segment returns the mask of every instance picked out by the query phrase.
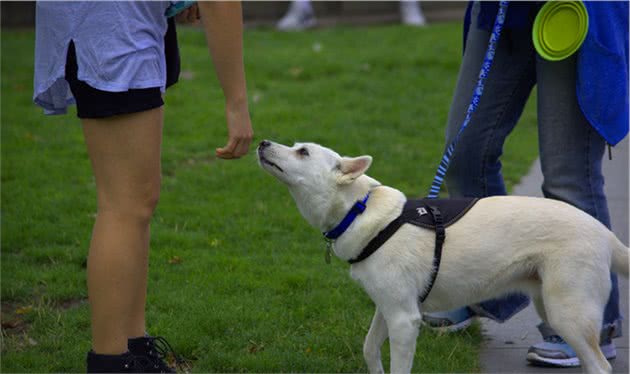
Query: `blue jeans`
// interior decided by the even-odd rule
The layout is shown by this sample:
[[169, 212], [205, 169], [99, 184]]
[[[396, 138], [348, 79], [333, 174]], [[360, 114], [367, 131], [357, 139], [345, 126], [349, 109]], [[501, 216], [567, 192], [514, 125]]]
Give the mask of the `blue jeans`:
[[[537, 55], [531, 43], [531, 28], [504, 30], [498, 43], [494, 61], [478, 107], [457, 145], [446, 178], [446, 186], [451, 197], [479, 197], [507, 194], [501, 171], [501, 156], [504, 142], [517, 123], [534, 85], [538, 84], [537, 110], [540, 160], [544, 177], [542, 190], [545, 197], [564, 201], [585, 211], [610, 228], [610, 219], [604, 189], [602, 170], [602, 159], [606, 144], [604, 139], [595, 131], [582, 114], [576, 98], [576, 56], [557, 62], [546, 61]], [[446, 144], [450, 144], [461, 126], [475, 86], [491, 32], [475, 28], [476, 14], [473, 6], [473, 24], [470, 29], [448, 121]], [[529, 299], [523, 294], [511, 294], [503, 298], [490, 300], [470, 307], [480, 314], [501, 322], [506, 320], [528, 305]], [[616, 274], [611, 274], [612, 288], [604, 317], [604, 327], [612, 327], [620, 322], [618, 286]]]

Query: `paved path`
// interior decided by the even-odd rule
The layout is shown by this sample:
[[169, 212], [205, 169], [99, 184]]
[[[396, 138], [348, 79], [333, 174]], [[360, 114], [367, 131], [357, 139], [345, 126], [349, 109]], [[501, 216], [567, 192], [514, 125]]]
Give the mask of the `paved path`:
[[[482, 318], [484, 334], [487, 338], [485, 346], [481, 354], [481, 361], [482, 371], [488, 373], [579, 373], [581, 369], [555, 369], [535, 367], [528, 365], [525, 359], [527, 350], [530, 345], [540, 341], [540, 336], [535, 326], [540, 322], [532, 304], [503, 325]], [[606, 180], [606, 190], [611, 217], [613, 231], [627, 246], [629, 237], [629, 221], [628, 217], [630, 205], [628, 195], [629, 169], [628, 158], [629, 154], [628, 145], [628, 137], [612, 151], [613, 160], [609, 161], [606, 155], [604, 161], [604, 172]], [[620, 289], [622, 312], [625, 319], [624, 324], [624, 336], [615, 340], [617, 347], [617, 358], [611, 362], [615, 373], [629, 373], [628, 356], [629, 338], [628, 325], [630, 325], [628, 307], [628, 280], [620, 278]], [[523, 178], [520, 184], [514, 188], [513, 195], [543, 196], [540, 190], [542, 179], [539, 162], [536, 162], [527, 176]]]

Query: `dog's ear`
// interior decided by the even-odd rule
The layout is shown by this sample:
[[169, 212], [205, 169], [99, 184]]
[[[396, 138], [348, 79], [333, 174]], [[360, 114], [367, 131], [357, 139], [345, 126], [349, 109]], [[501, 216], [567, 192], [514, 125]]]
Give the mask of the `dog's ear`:
[[337, 180], [338, 184], [349, 184], [357, 178], [365, 173], [371, 164], [372, 160], [371, 156], [367, 155], [354, 158], [343, 157], [340, 162], [339, 167], [341, 173]]

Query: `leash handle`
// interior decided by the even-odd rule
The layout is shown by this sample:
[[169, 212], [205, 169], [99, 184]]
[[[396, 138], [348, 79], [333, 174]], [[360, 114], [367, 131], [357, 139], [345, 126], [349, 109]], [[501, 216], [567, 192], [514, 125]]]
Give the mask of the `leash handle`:
[[446, 173], [448, 169], [456, 144], [462, 132], [468, 125], [473, 114], [477, 108], [484, 89], [485, 80], [488, 75], [493, 62], [496, 49], [496, 45], [499, 39], [504, 23], [508, 5], [508, 1], [500, 1], [499, 7], [492, 32], [488, 43], [488, 47], [486, 53], [479, 75], [476, 87], [470, 104], [467, 110], [466, 116], [457, 134], [444, 153], [431, 186], [428, 198], [437, 198]]

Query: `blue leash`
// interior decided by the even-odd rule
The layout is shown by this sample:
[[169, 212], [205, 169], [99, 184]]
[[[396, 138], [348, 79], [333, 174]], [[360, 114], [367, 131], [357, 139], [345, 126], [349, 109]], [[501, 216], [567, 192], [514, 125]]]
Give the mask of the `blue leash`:
[[439, 194], [442, 183], [449, 166], [456, 144], [462, 132], [468, 125], [473, 114], [477, 108], [483, 92], [485, 80], [489, 73], [494, 57], [497, 43], [499, 39], [503, 26], [508, 5], [508, 1], [501, 1], [499, 6], [492, 33], [489, 40], [486, 54], [473, 95], [471, 102], [467, 110], [466, 116], [457, 134], [446, 150], [439, 165], [431, 186], [428, 198], [437, 198]]

